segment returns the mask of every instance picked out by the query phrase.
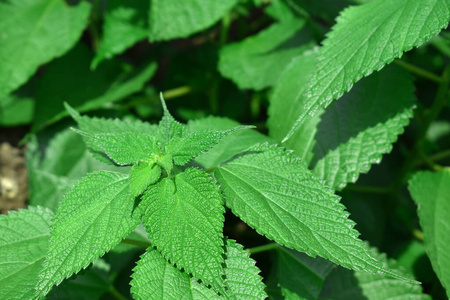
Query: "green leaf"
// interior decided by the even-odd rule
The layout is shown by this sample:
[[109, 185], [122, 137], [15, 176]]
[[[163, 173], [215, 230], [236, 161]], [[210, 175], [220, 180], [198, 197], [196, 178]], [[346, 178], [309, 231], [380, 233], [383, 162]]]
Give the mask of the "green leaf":
[[149, 185], [154, 183], [160, 178], [161, 174], [161, 167], [153, 162], [140, 161], [132, 167], [129, 177], [130, 179], [130, 194], [132, 198], [133, 198], [141, 194]]
[[172, 139], [177, 139], [182, 137], [185, 131], [185, 125], [182, 124], [175, 120], [168, 110], [165, 102], [161, 92], [160, 96], [163, 109], [163, 116], [159, 124], [157, 133], [158, 141], [167, 146]]
[[247, 150], [248, 152], [217, 168], [214, 172], [215, 177], [223, 189], [227, 206], [247, 224], [276, 242], [314, 257], [318, 255], [347, 268], [354, 269], [360, 269], [372, 272], [384, 272], [397, 277], [404, 278], [381, 268], [379, 263], [367, 252], [362, 241], [357, 238], [359, 234], [354, 228], [354, 223], [348, 218], [348, 214], [333, 192], [312, 175], [310, 171], [294, 156], [280, 147], [264, 145], [257, 145]]
[[382, 68], [396, 58], [400, 57], [406, 51], [419, 46], [432, 37], [438, 34], [440, 30], [448, 25], [450, 16], [450, 5], [447, 0], [420, 0], [416, 1], [402, 0], [395, 1], [387, 0], [379, 0], [348, 8], [342, 12], [331, 32], [323, 43], [320, 53], [320, 59], [313, 77], [308, 86], [309, 93], [306, 105], [289, 133], [285, 139], [289, 138], [304, 120], [315, 113], [319, 109], [327, 106], [334, 100], [350, 89], [352, 85], [362, 77]]
[[199, 0], [188, 0], [190, 1], [178, 0], [167, 1], [161, 0], [151, 0], [149, 18], [150, 29], [148, 37], [151, 42], [186, 37], [209, 27], [218, 21], [223, 16], [228, 13], [237, 2], [236, 0], [223, 0], [219, 1]]
[[[238, 131], [234, 131], [222, 139], [218, 144], [214, 146], [207, 152], [202, 154], [195, 159], [195, 161], [207, 169], [212, 168], [224, 162], [255, 144], [267, 142], [275, 144], [275, 141], [262, 134], [255, 130], [242, 130]], [[211, 129], [225, 131], [241, 125], [239, 123], [230, 119], [210, 116], [206, 118], [190, 121], [187, 126], [187, 131], [193, 132]]]
[[4, 96], [0, 96], [0, 126], [17, 126], [21, 125], [28, 124], [32, 121], [33, 117], [34, 109], [34, 99], [25, 97], [20, 97], [13, 94]]
[[286, 297], [286, 299], [318, 299], [324, 281], [326, 277], [333, 269], [333, 264], [326, 260], [319, 258], [312, 258], [302, 253], [282, 247], [277, 247], [277, 275], [282, 292]]
[[344, 188], [350, 182], [355, 182], [361, 173], [365, 173], [369, 171], [372, 164], [381, 162], [382, 154], [390, 152], [393, 144], [404, 130], [413, 114], [412, 110], [415, 104], [414, 85], [408, 71], [396, 66], [390, 66], [362, 80], [355, 85], [352, 90], [331, 106], [321, 116], [321, 120], [315, 137], [314, 158], [312, 163], [314, 167], [313, 172], [335, 190]]
[[197, 282], [194, 278], [190, 278], [188, 274], [180, 270], [168, 263], [160, 253], [152, 248], [148, 248], [146, 252], [137, 263], [137, 265], [133, 270], [131, 285], [131, 289], [134, 299], [150, 300], [169, 299], [177, 300], [178, 299], [190, 299], [194, 300], [205, 299], [215, 299], [219, 297], [213, 290], [209, 289], [204, 285]]
[[191, 132], [185, 132], [182, 138], [172, 139], [167, 147], [167, 151], [172, 154], [174, 163], [177, 165], [184, 165], [197, 156], [207, 151], [226, 137], [233, 132], [245, 129], [256, 128], [253, 126], [238, 126], [233, 128], [221, 131], [215, 130], [203, 130]]
[[104, 14], [103, 34], [98, 51], [90, 66], [96, 68], [100, 62], [122, 52], [137, 42], [146, 38], [148, 33], [148, 20], [147, 13], [149, 10], [149, 5], [150, 1], [134, 1], [110, 0], [107, 4], [107, 8]]
[[[427, 300], [432, 298], [428, 295], [422, 293], [422, 286], [415, 284], [411, 284], [404, 281], [390, 277], [384, 274], [373, 274], [362, 271], [352, 271], [339, 267], [334, 269], [326, 279], [322, 291], [320, 295], [320, 299], [328, 299], [345, 300], [349, 299], [360, 300], [374, 300], [397, 299], [420, 299]], [[375, 248], [368, 249], [372, 256], [383, 263], [383, 267], [403, 272], [395, 261], [387, 259], [385, 255], [378, 252]], [[411, 276], [406, 274], [410, 278]]]
[[0, 215], [0, 299], [31, 299], [35, 292], [34, 288], [37, 283], [49, 242], [50, 234], [50, 227], [53, 214], [50, 210], [40, 207], [30, 207], [26, 210], [21, 208], [18, 212], [10, 211], [8, 215]]
[[449, 253], [450, 238], [448, 233], [450, 232], [450, 170], [446, 169], [438, 172], [419, 172], [409, 181], [409, 190], [413, 199], [418, 205], [418, 214], [424, 237], [425, 249], [429, 257], [434, 270], [446, 290], [448, 298], [450, 296], [450, 258]]
[[64, 198], [53, 221], [50, 244], [38, 287], [38, 297], [43, 297], [49, 292], [53, 285], [59, 285], [63, 279], [68, 277], [86, 267], [95, 260], [116, 245], [139, 224], [139, 220], [133, 216], [134, 201], [129, 199], [129, 181], [127, 176], [119, 173], [100, 171], [90, 174], [83, 178]]
[[223, 252], [222, 231], [224, 219], [223, 215], [224, 211], [222, 196], [219, 189], [208, 174], [197, 169], [190, 168], [172, 178], [165, 178], [150, 187], [141, 197], [142, 201], [139, 207], [142, 212], [143, 221], [153, 245], [163, 254], [165, 258], [207, 284], [211, 284], [216, 289], [220, 291], [223, 286], [222, 278], [223, 274], [222, 264], [223, 260], [222, 256]]
[[259, 90], [272, 86], [277, 80], [285, 67], [292, 59], [313, 46], [314, 43], [303, 44], [299, 30], [303, 28], [305, 24], [305, 20], [292, 17], [288, 19], [275, 24], [253, 36], [251, 36], [240, 42], [231, 44], [224, 47], [220, 50], [219, 64], [218, 68], [223, 76], [230, 79], [237, 84], [240, 89], [245, 89], [249, 88]]
[[79, 111], [84, 112], [100, 108], [109, 103], [121, 100], [141, 90], [146, 82], [152, 77], [156, 70], [156, 63], [143, 64], [143, 66], [132, 71], [132, 68], [125, 69], [123, 65], [117, 61], [111, 60], [104, 63], [94, 71], [90, 70], [90, 64], [92, 57], [91, 50], [82, 44], [79, 44], [64, 56], [56, 60], [47, 66], [44, 74], [39, 79], [37, 83], [35, 121], [33, 127], [34, 130], [38, 130], [69, 115], [64, 109], [64, 102], [68, 103]]
[[[270, 98], [270, 104], [268, 112], [269, 116], [267, 123], [269, 130], [269, 135], [280, 142], [283, 139], [293, 126], [297, 117], [302, 111], [306, 103], [307, 96], [307, 85], [315, 69], [318, 51], [308, 51], [292, 60], [282, 73], [274, 88], [273, 92]], [[284, 146], [294, 151], [295, 155], [302, 159], [307, 166], [312, 159], [313, 155], [313, 149], [315, 142], [314, 138], [320, 118], [319, 114], [307, 120], [293, 133], [293, 137], [283, 143]]]
[[26, 82], [33, 74], [41, 64], [48, 62], [54, 58], [60, 56], [70, 49], [80, 37], [87, 23], [90, 10], [90, 6], [87, 2], [83, 1], [76, 6], [69, 6], [64, 0], [13, 0], [0, 2], [0, 32], [2, 32], [2, 47], [0, 47], [0, 89], [0, 96], [6, 95]]
[[94, 143], [103, 150], [99, 150], [105, 153], [111, 160], [120, 165], [129, 165], [134, 164], [141, 160], [149, 159], [154, 154], [159, 154], [160, 150], [155, 138], [152, 136], [145, 133], [137, 132], [107, 133], [91, 134], [76, 129], [72, 129], [90, 141], [89, 143]]

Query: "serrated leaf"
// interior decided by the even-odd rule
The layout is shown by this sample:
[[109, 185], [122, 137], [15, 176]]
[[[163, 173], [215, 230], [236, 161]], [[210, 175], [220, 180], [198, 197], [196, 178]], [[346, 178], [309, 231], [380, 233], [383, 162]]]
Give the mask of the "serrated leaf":
[[174, 164], [179, 165], [184, 165], [197, 156], [208, 151], [208, 150], [230, 134], [236, 131], [247, 129], [256, 128], [253, 126], [238, 126], [230, 129], [221, 131], [215, 130], [203, 130], [185, 133], [182, 138], [172, 139], [167, 147], [167, 151], [172, 154]]
[[111, 160], [120, 165], [129, 165], [134, 164], [141, 160], [149, 159], [154, 154], [160, 154], [160, 149], [154, 137], [145, 133], [137, 132], [107, 133], [91, 134], [76, 129], [72, 129], [85, 138], [90, 140], [89, 143], [93, 143], [102, 149], [101, 152], [105, 153]]
[[11, 210], [8, 215], [0, 215], [0, 299], [29, 299], [33, 296], [35, 292], [34, 288], [39, 279], [39, 276], [48, 246], [50, 237], [50, 227], [53, 214], [50, 210], [40, 207], [30, 207], [27, 209], [21, 209], [17, 212]]
[[[375, 300], [398, 299], [414, 299], [431, 300], [430, 296], [422, 293], [422, 286], [408, 283], [402, 280], [396, 279], [383, 274], [374, 274], [361, 271], [351, 271], [337, 266], [326, 279], [319, 299], [328, 299], [345, 300], [349, 299], [360, 300]], [[388, 268], [394, 270], [404, 273], [395, 261], [387, 259], [385, 255], [377, 251], [376, 248], [370, 248], [369, 250], [372, 256], [382, 263], [384, 268]], [[411, 275], [405, 274], [405, 276], [412, 277]]]
[[[222, 139], [218, 144], [214, 146], [207, 152], [197, 157], [195, 161], [207, 169], [213, 168], [245, 150], [254, 144], [267, 142], [275, 144], [275, 141], [255, 130], [243, 130], [239, 131], [234, 131]], [[210, 129], [225, 131], [241, 125], [239, 123], [228, 118], [216, 117], [211, 116], [206, 118], [190, 121], [187, 126], [187, 130], [192, 132]]]
[[305, 26], [305, 20], [292, 17], [290, 17], [272, 25], [268, 28], [255, 35], [249, 37], [242, 41], [228, 45], [222, 48], [219, 54], [219, 62], [218, 69], [223, 76], [232, 80], [241, 89], [250, 89], [260, 90], [271, 86], [276, 82], [284, 68], [292, 59], [313, 46], [314, 42], [305, 43], [298, 32]]
[[222, 256], [223, 250], [222, 233], [224, 208], [220, 191], [210, 176], [201, 170], [190, 168], [172, 178], [165, 178], [153, 185], [141, 197], [142, 201], [139, 206], [143, 221], [153, 245], [170, 261], [207, 284], [211, 284], [216, 289], [220, 291], [223, 287], [222, 277], [224, 272], [222, 266], [223, 260]]
[[327, 106], [334, 100], [350, 89], [352, 85], [362, 77], [382, 68], [396, 58], [401, 57], [403, 52], [419, 46], [438, 33], [448, 25], [450, 17], [450, 3], [446, 0], [419, 0], [415, 1], [403, 0], [378, 0], [344, 10], [324, 42], [320, 52], [320, 59], [315, 73], [308, 87], [309, 93], [306, 105], [296, 121], [294, 126], [285, 139], [289, 138], [304, 120], [315, 113], [319, 109]]
[[160, 178], [161, 174], [161, 167], [153, 162], [140, 161], [132, 167], [129, 177], [130, 181], [130, 194], [132, 198], [133, 198], [141, 194], [149, 185], [154, 183]]
[[165, 170], [167, 174], [170, 174], [172, 172], [173, 166], [173, 162], [172, 155], [167, 153], [159, 156], [158, 155], [158, 159], [156, 163], [160, 166]]
[[0, 89], [0, 95], [4, 96], [24, 84], [37, 69], [41, 65], [64, 53], [71, 48], [80, 37], [87, 23], [91, 5], [84, 1], [75, 6], [70, 6], [62, 0], [12, 0], [0, 2], [0, 32], [2, 32], [2, 47], [0, 47]]
[[367, 173], [373, 163], [380, 163], [383, 154], [390, 152], [393, 144], [409, 123], [409, 119], [413, 116], [413, 108], [415, 103], [414, 86], [412, 79], [407, 71], [395, 66], [390, 66], [355, 84], [352, 90], [328, 108], [321, 118], [315, 138], [314, 157], [312, 164], [314, 168], [313, 172], [318, 177], [325, 180], [327, 184], [336, 190], [342, 189], [350, 182], [355, 182], [361, 173]]
[[243, 246], [230, 239], [226, 239], [225, 248], [226, 246], [225, 263], [225, 284], [232, 299], [266, 299], [267, 295], [264, 290], [265, 286], [262, 281], [262, 278], [259, 274], [260, 270], [255, 265], [256, 262], [250, 258], [249, 253], [243, 249]]
[[310, 171], [294, 156], [282, 148], [265, 145], [256, 145], [248, 150], [248, 152], [217, 168], [214, 172], [215, 177], [223, 189], [227, 206], [247, 224], [276, 242], [314, 257], [318, 255], [347, 268], [365, 270], [371, 272], [385, 272], [393, 276], [403, 277], [381, 268], [379, 263], [367, 252], [362, 241], [357, 238], [359, 234], [354, 228], [354, 223], [350, 220], [344, 206], [339, 203], [339, 198], [328, 188], [312, 175]]
[[[292, 60], [282, 73], [274, 88], [272, 95], [270, 97], [270, 104], [268, 112], [269, 116], [267, 123], [269, 130], [269, 135], [280, 142], [291, 129], [295, 123], [297, 116], [303, 111], [307, 97], [307, 85], [315, 69], [316, 62], [318, 51], [308, 51]], [[315, 142], [314, 138], [320, 118], [319, 114], [311, 118], [307, 119], [295, 132], [291, 138], [283, 143], [284, 146], [294, 151], [295, 155], [302, 159], [307, 166], [312, 159], [313, 155], [313, 149]]]
[[180, 270], [168, 263], [160, 253], [152, 248], [148, 248], [146, 252], [137, 263], [137, 265], [133, 270], [131, 285], [131, 291], [135, 299], [149, 300], [153, 299], [157, 300], [162, 299], [171, 299], [175, 300], [182, 299], [191, 300], [210, 299], [216, 299], [220, 298], [213, 290], [209, 289], [204, 285], [199, 283], [194, 279], [190, 278], [188, 274]]
[[409, 190], [413, 199], [418, 205], [418, 211], [419, 219], [424, 235], [425, 250], [430, 259], [433, 268], [445, 289], [449, 298], [450, 296], [450, 257], [449, 252], [450, 238], [448, 233], [450, 232], [450, 170], [445, 169], [438, 172], [418, 172], [409, 182]]
[[172, 139], [177, 139], [182, 137], [185, 131], [185, 125], [182, 124], [175, 120], [168, 110], [165, 102], [161, 94], [160, 96], [163, 109], [163, 116], [159, 124], [157, 134], [158, 140], [165, 145], [169, 144]]
[[37, 298], [44, 296], [49, 292], [53, 285], [59, 285], [61, 281], [84, 268], [117, 244], [138, 225], [139, 221], [133, 214], [134, 201], [129, 199], [129, 181], [127, 176], [119, 173], [99, 171], [90, 174], [85, 177], [65, 196], [55, 216], [51, 230], [51, 238], [49, 248], [41, 275], [41, 279], [37, 287], [38, 292]]
[[122, 52], [137, 42], [146, 38], [148, 33], [148, 19], [147, 14], [149, 10], [150, 1], [133, 1], [109, 0], [104, 15], [103, 34], [98, 51], [90, 66], [96, 68], [100, 62]]
[[148, 37], [151, 42], [185, 37], [209, 27], [215, 23], [233, 7], [238, 2], [235, 0], [223, 0], [219, 1], [199, 0], [189, 0], [191, 1], [177, 0], [168, 1], [160, 0], [151, 0], [149, 16], [149, 25], [150, 27]]

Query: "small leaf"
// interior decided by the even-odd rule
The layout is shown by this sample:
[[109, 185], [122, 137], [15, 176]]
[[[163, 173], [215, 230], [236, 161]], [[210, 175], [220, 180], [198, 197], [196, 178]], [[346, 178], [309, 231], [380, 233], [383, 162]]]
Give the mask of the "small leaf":
[[38, 286], [38, 297], [43, 297], [50, 291], [53, 285], [59, 285], [61, 281], [84, 268], [120, 242], [125, 237], [138, 225], [139, 220], [133, 216], [134, 201], [130, 201], [129, 194], [129, 181], [127, 176], [119, 173], [100, 171], [90, 174], [83, 178], [63, 199], [55, 217], [51, 231], [51, 237], [49, 249], [45, 260], [40, 282]]
[[360, 269], [376, 273], [383, 272], [407, 280], [401, 276], [381, 268], [379, 264], [366, 250], [362, 241], [357, 238], [359, 234], [354, 228], [354, 223], [348, 218], [348, 214], [336, 195], [311, 174], [309, 170], [295, 156], [276, 146], [256, 145], [240, 156], [216, 169], [214, 175], [223, 189], [227, 206], [246, 223], [261, 233], [281, 244], [307, 254], [314, 257], [318, 255], [350, 269]]
[[445, 289], [449, 298], [450, 296], [450, 257], [449, 252], [450, 238], [449, 234], [450, 230], [450, 169], [445, 169], [438, 172], [418, 172], [409, 182], [409, 190], [413, 199], [418, 205], [418, 210], [419, 220], [423, 231], [425, 247], [426, 252], [429, 257], [434, 270]]
[[0, 215], [0, 299], [31, 299], [35, 293], [34, 287], [39, 281], [39, 273], [42, 269], [42, 264], [47, 252], [50, 236], [50, 227], [53, 214], [50, 210], [40, 207], [30, 207], [27, 209], [21, 209], [17, 212], [11, 210], [8, 215]]
[[159, 141], [165, 145], [169, 144], [172, 139], [181, 138], [185, 130], [185, 126], [174, 119], [168, 110], [165, 102], [161, 92], [160, 96], [164, 114], [163, 113], [163, 117], [159, 123], [157, 135]]
[[211, 284], [215, 289], [220, 291], [223, 287], [222, 277], [224, 272], [222, 266], [223, 260], [222, 256], [223, 250], [222, 233], [224, 208], [220, 191], [209, 175], [197, 169], [190, 168], [172, 178], [165, 178], [153, 185], [143, 194], [140, 206], [143, 221], [153, 245], [163, 254], [165, 258], [207, 284]]
[[160, 178], [161, 174], [161, 167], [153, 162], [140, 161], [133, 166], [130, 172], [130, 194], [132, 198], [133, 198], [141, 194], [149, 185], [154, 183]]
[[165, 170], [167, 174], [170, 174], [172, 172], [173, 166], [173, 162], [172, 155], [167, 153], [166, 154], [160, 155], [156, 163], [160, 166]]

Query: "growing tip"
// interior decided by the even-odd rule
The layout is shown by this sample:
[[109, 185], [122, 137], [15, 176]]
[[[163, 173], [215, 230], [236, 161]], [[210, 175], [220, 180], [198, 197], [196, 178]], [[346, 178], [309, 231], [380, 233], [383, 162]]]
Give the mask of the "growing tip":
[[162, 105], [164, 111], [168, 111], [163, 95], [163, 92], [160, 92], [160, 98]]

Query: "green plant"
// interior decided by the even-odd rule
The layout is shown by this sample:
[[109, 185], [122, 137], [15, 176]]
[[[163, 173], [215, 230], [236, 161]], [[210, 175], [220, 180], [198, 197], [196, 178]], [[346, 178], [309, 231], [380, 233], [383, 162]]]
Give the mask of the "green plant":
[[[29, 207], [0, 217], [0, 299], [265, 299], [446, 299], [450, 294], [449, 253], [450, 206], [449, 137], [450, 34], [444, 29], [450, 21], [449, 0], [239, 0], [210, 1], [204, 0], [80, 1], [70, 6], [62, 0], [8, 0], [0, 3], [0, 126], [28, 125], [26, 158], [30, 182]], [[163, 95], [174, 115], [188, 123], [179, 123], [168, 111]]]

